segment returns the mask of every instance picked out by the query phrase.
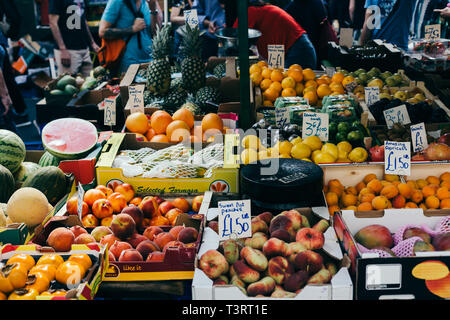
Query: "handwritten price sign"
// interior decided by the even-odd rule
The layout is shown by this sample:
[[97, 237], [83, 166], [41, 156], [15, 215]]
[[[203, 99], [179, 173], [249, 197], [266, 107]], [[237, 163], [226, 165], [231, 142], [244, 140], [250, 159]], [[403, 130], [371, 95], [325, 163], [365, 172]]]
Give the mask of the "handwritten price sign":
[[410, 143], [408, 142], [401, 142], [385, 141], [385, 174], [401, 175], [408, 176], [410, 175], [411, 160]]
[[339, 45], [342, 46], [349, 48], [351, 48], [353, 45], [353, 29], [351, 28], [341, 28], [340, 30], [340, 34]]
[[428, 146], [427, 136], [424, 123], [420, 123], [415, 125], [411, 125], [410, 129], [411, 131], [411, 139], [413, 147], [413, 151], [416, 152], [420, 151], [425, 150]]
[[116, 97], [110, 97], [106, 99], [105, 98], [104, 109], [104, 125], [107, 126], [112, 126], [116, 125]]
[[286, 124], [290, 124], [290, 109], [287, 107], [283, 108], [275, 108], [275, 112], [276, 124], [278, 128], [283, 128]]
[[81, 221], [82, 217], [82, 213], [84, 196], [85, 192], [80, 182], [78, 182], [78, 187], [77, 206], [77, 210], [78, 216], [80, 219]]
[[269, 68], [275, 69], [279, 69], [284, 68], [285, 60], [285, 49], [284, 45], [268, 45], [268, 62]]
[[378, 97], [380, 96], [380, 92], [379, 87], [365, 87], [365, 101], [367, 106], [370, 106], [381, 99]]
[[219, 228], [218, 226], [220, 240], [244, 238], [252, 237], [251, 224], [251, 205], [250, 200], [237, 200], [235, 201], [222, 201], [218, 202], [219, 215], [218, 220]]
[[396, 107], [383, 111], [386, 123], [386, 124], [389, 129], [392, 128], [395, 123], [399, 123], [404, 125], [408, 124], [412, 123], [411, 122], [407, 109], [405, 105], [401, 105], [397, 107]]
[[197, 11], [196, 9], [191, 9], [193, 10], [185, 10], [184, 12], [185, 22], [193, 29], [199, 25], [199, 21]]
[[130, 111], [130, 113], [140, 112], [144, 113], [144, 96], [143, 94], [145, 89], [145, 85], [136, 85], [134, 86], [130, 86], [129, 89], [129, 98], [126, 106]]
[[441, 25], [439, 24], [435, 24], [431, 25], [426, 25], [425, 28], [425, 39], [430, 40], [435, 40], [440, 39], [441, 35]]
[[325, 113], [303, 112], [302, 133], [302, 140], [309, 136], [318, 136], [321, 141], [328, 141], [329, 115]]

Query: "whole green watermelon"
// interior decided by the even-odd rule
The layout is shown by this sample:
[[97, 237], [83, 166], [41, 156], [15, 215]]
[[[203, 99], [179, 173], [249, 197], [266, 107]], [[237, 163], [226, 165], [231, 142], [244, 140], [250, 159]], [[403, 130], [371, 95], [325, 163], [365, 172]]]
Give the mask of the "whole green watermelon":
[[0, 164], [7, 168], [10, 172], [14, 174], [19, 169], [21, 164], [25, 160], [26, 150], [25, 145], [21, 138], [18, 135], [11, 131], [3, 129], [0, 129]]
[[18, 171], [14, 174], [16, 189], [20, 188], [27, 178], [41, 167], [39, 164], [32, 162], [22, 162], [21, 166]]
[[23, 184], [22, 187], [31, 187], [39, 190], [46, 195], [47, 199], [50, 204], [54, 205], [65, 195], [67, 187], [67, 183], [66, 176], [62, 170], [57, 167], [53, 166], [48, 166], [46, 167], [42, 167], [37, 170], [28, 177]]
[[41, 157], [39, 161], [39, 165], [42, 167], [50, 166], [54, 166], [58, 167], [61, 160], [47, 151], [45, 151], [43, 155]]
[[12, 194], [15, 190], [15, 183], [14, 178], [11, 172], [4, 166], [0, 164], [0, 203], [6, 203], [9, 199]]

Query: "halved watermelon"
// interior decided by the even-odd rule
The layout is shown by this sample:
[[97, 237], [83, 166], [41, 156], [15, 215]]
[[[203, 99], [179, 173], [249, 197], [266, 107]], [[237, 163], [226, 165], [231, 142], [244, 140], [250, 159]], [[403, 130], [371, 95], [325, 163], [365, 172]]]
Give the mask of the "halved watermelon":
[[97, 129], [93, 124], [86, 120], [75, 118], [63, 118], [52, 121], [45, 126], [42, 131], [42, 141], [46, 150], [56, 157], [63, 159], [79, 159], [86, 155], [96, 144], [98, 139]]

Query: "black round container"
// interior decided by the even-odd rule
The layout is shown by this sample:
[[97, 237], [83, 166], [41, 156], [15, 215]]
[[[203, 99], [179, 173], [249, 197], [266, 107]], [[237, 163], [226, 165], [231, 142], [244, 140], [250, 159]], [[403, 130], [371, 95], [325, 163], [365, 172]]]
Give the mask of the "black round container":
[[259, 162], [255, 162], [247, 165], [241, 168], [240, 179], [240, 186], [241, 194], [246, 197], [252, 199], [252, 204], [257, 211], [264, 210], [282, 211], [302, 207], [310, 207], [325, 206], [325, 201], [323, 194], [323, 172], [321, 167], [311, 162], [301, 160], [286, 158], [279, 158], [279, 167], [273, 175], [265, 175], [263, 170], [266, 170], [272, 165]]

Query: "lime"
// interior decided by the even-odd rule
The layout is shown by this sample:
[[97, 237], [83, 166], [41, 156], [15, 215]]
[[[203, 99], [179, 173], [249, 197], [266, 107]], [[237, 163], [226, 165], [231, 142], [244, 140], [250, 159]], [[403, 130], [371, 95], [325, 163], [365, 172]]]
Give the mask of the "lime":
[[298, 143], [293, 146], [290, 153], [293, 158], [298, 159], [309, 158], [311, 154], [311, 148], [307, 145], [303, 143]]
[[335, 139], [338, 144], [340, 143], [338, 142], [346, 141], [347, 137], [347, 134], [343, 132], [338, 132], [336, 135], [336, 139]]

